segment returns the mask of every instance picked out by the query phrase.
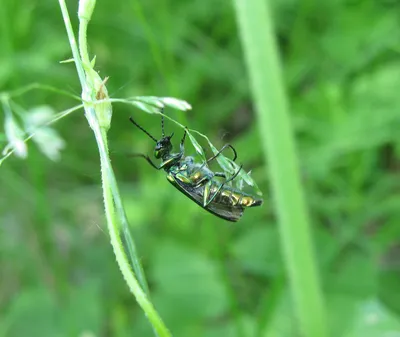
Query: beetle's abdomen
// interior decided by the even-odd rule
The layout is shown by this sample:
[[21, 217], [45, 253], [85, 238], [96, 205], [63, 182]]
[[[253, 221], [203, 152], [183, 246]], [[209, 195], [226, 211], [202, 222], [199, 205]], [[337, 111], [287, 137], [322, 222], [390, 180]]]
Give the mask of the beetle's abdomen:
[[210, 190], [211, 195], [217, 193], [214, 199], [215, 202], [229, 205], [233, 206], [250, 207], [259, 206], [263, 204], [263, 200], [254, 197], [239, 190], [234, 189], [229, 187], [222, 187], [218, 192], [218, 185], [214, 183]]

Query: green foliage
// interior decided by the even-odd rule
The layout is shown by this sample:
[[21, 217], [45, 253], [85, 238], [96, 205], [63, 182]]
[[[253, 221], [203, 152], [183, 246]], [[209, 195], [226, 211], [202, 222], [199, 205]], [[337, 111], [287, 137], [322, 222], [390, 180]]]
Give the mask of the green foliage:
[[[140, 96], [179, 97], [191, 103], [193, 111], [179, 112], [167, 107], [163, 112], [189, 128], [205, 134], [218, 149], [228, 141], [237, 149], [238, 159], [258, 184], [266, 202], [261, 208], [248, 210], [237, 225], [226, 223], [205, 212], [170, 186], [161, 172], [153, 171], [144, 161], [128, 158], [129, 153], [152, 153], [154, 144], [132, 127], [127, 118], [131, 115], [156, 138], [160, 135], [160, 115], [144, 113], [132, 105], [114, 102], [109, 141], [110, 155], [139, 255], [148, 279], [152, 301], [174, 336], [265, 336], [292, 337], [300, 334], [288, 285], [276, 219], [275, 204], [261, 158], [262, 148], [231, 2], [193, 1], [128, 1], [98, 1], [93, 15], [88, 38], [90, 55], [96, 55], [96, 67], [102, 77], [109, 76], [107, 86], [109, 97], [129, 98]], [[328, 1], [322, 2], [273, 1], [273, 13], [290, 102], [303, 183], [311, 215], [316, 254], [327, 306], [330, 336], [361, 337], [380, 337], [398, 334], [400, 317], [399, 222], [400, 216], [399, 139], [400, 31], [396, 1]], [[81, 109], [51, 125], [65, 144], [58, 161], [52, 162], [30, 141], [26, 161], [11, 155], [0, 167], [0, 336], [154, 336], [152, 330], [121, 277], [110, 247], [101, 196], [98, 151]], [[81, 91], [73, 63], [58, 63], [72, 58], [58, 4], [53, 1], [4, 0], [1, 11], [0, 92], [13, 92], [31, 83], [39, 82], [79, 96]], [[38, 88], [13, 97], [11, 102], [23, 108], [22, 116], [38, 107], [49, 106], [54, 111], [64, 113], [77, 102], [70, 97]], [[0, 146], [6, 146], [10, 133], [0, 127]], [[183, 129], [166, 120], [167, 132], [183, 133]], [[13, 117], [22, 130], [24, 120], [12, 107]], [[69, 2], [70, 13], [77, 13], [77, 3]], [[187, 146], [186, 155], [196, 154], [195, 148]], [[45, 141], [49, 152], [56, 143]], [[0, 114], [1, 125], [5, 125], [5, 114]]]

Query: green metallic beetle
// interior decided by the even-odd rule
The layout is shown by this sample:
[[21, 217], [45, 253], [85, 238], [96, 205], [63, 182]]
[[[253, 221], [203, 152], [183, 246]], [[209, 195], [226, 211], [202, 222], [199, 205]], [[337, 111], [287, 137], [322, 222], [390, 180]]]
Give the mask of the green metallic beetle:
[[130, 117], [131, 122], [150, 137], [156, 144], [154, 151], [155, 158], [163, 160], [159, 166], [155, 165], [147, 155], [141, 154], [134, 154], [133, 156], [143, 157], [154, 168], [158, 170], [165, 169], [168, 181], [181, 192], [191, 199], [201, 207], [213, 214], [228, 221], [237, 222], [243, 214], [244, 209], [248, 207], [260, 206], [264, 202], [261, 198], [245, 193], [239, 189], [229, 186], [228, 183], [234, 180], [239, 174], [241, 167], [228, 179], [225, 173], [211, 171], [207, 166], [207, 164], [218, 157], [226, 148], [231, 148], [234, 154], [233, 162], [237, 157], [235, 149], [229, 144], [224, 145], [217, 153], [202, 164], [195, 163], [194, 158], [190, 156], [184, 156], [184, 144], [187, 132], [185, 131], [180, 144], [180, 151], [177, 153], [172, 153], [172, 148], [171, 140], [173, 133], [169, 136], [166, 136], [164, 130], [164, 117], [162, 116], [161, 122], [162, 134], [162, 138], [158, 140], [145, 130]]

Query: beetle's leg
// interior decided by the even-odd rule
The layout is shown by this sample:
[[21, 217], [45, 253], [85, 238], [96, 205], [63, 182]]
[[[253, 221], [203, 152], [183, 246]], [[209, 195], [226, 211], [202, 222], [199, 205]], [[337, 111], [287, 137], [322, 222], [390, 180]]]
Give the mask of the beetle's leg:
[[234, 154], [234, 158], [231, 160], [234, 161], [237, 159], [237, 153], [233, 146], [229, 144], [225, 144], [215, 155], [209, 158], [209, 159], [205, 162], [208, 163], [215, 159], [227, 148], [231, 148]]
[[205, 184], [212, 179], [207, 175], [201, 175], [200, 171], [196, 171], [196, 172], [190, 175], [186, 175], [181, 173], [177, 173], [176, 176], [178, 179], [187, 184], [189, 184], [193, 187], [199, 187]]
[[184, 144], [187, 133], [187, 129], [185, 126], [185, 130], [182, 138], [180, 144], [183, 145]]
[[211, 179], [210, 182], [205, 185], [204, 194], [204, 199], [203, 203], [204, 207], [205, 207], [213, 201], [220, 191], [221, 191], [225, 184], [231, 181], [237, 177], [239, 173], [242, 168], [242, 165], [240, 165], [240, 167], [236, 173], [231, 177], [222, 183], [215, 192], [211, 194], [211, 186], [213, 181]]
[[[208, 163], [218, 157], [226, 148], [230, 147], [232, 150], [234, 155], [232, 161], [235, 161], [237, 157], [237, 155], [236, 151], [232, 145], [230, 144], [225, 144], [217, 153], [210, 158], [207, 159], [199, 168], [200, 171], [203, 167], [207, 166]], [[226, 178], [226, 176], [222, 173], [217, 172], [215, 175], [218, 177], [221, 177]]]
[[192, 180], [186, 175], [181, 173], [177, 173], [176, 175], [175, 173], [175, 178], [182, 182], [183, 183], [187, 184], [192, 186]]
[[235, 174], [231, 177], [222, 183], [222, 187], [223, 186], [227, 183], [232, 181], [233, 180], [237, 177], [241, 170], [243, 165], [241, 164], [239, 168]]
[[164, 167], [159, 167], [153, 163], [151, 159], [146, 155], [142, 154], [131, 154], [128, 156], [133, 157], [141, 157], [147, 160], [148, 163], [154, 168], [158, 170], [162, 169]]
[[203, 198], [203, 206], [205, 207], [212, 201], [209, 201], [209, 197], [211, 189], [212, 182], [210, 179], [210, 181], [206, 183], [204, 187]]
[[227, 148], [231, 148], [234, 154], [234, 158], [231, 160], [234, 161], [237, 159], [237, 154], [235, 149], [229, 144], [225, 144], [215, 155], [206, 160], [200, 168], [201, 169], [205, 166], [210, 162], [215, 159]]
[[213, 191], [212, 188], [213, 183], [215, 183], [214, 181], [210, 180], [205, 186], [204, 193], [203, 206], [206, 207], [212, 202], [221, 190], [224, 184], [221, 184], [217, 187], [214, 188], [217, 190]]
[[185, 126], [185, 130], [182, 138], [180, 144], [180, 151], [183, 155], [184, 151], [184, 144], [187, 133], [187, 129]]

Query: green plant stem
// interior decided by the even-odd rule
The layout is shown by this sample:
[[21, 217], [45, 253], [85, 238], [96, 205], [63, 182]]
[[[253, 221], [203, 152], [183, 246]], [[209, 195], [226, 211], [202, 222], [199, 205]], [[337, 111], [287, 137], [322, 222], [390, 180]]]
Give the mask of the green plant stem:
[[79, 79], [82, 87], [86, 86], [85, 74], [82, 65], [76, 43], [76, 39], [75, 39], [70, 20], [67, 8], [64, 0], [59, 0], [60, 7], [66, 28], [67, 33], [73, 56]]
[[139, 304], [146, 314], [158, 336], [164, 336], [169, 337], [171, 335], [153, 306], [140, 286], [131, 269], [128, 258], [123, 249], [123, 245], [118, 232], [117, 222], [115, 218], [115, 212], [113, 200], [115, 197], [112, 192], [112, 185], [115, 185], [115, 181], [110, 180], [109, 172], [112, 170], [110, 161], [108, 155], [108, 147], [106, 143], [101, 140], [105, 138], [105, 131], [98, 127], [93, 130], [98, 143], [101, 161], [101, 168], [103, 187], [103, 193], [107, 220], [111, 243], [119, 266], [122, 274], [130, 289]]
[[[98, 140], [98, 144], [101, 157], [102, 174], [104, 170], [107, 174], [106, 180], [103, 174], [103, 183], [105, 182], [104, 190], [109, 189], [114, 197], [110, 200], [115, 202], [114, 203], [108, 203], [106, 204], [112, 206], [109, 211], [116, 212], [121, 223], [129, 254], [131, 258], [132, 264], [141, 285], [145, 293], [149, 294], [149, 291], [142, 267], [137, 256], [136, 248], [130, 234], [128, 221], [123, 206], [122, 201], [114, 174], [112, 169], [110, 160], [108, 154], [108, 148], [106, 130], [100, 128], [100, 132], [95, 131], [95, 136]], [[108, 200], [108, 194], [106, 200]]]
[[[90, 89], [94, 89], [94, 83], [86, 83], [91, 80], [85, 76], [84, 66], [89, 66], [88, 62], [83, 65], [77, 47], [65, 2], [64, 0], [59, 0], [60, 5], [78, 74], [82, 89], [82, 93], [85, 103], [85, 112], [94, 134], [99, 149], [101, 164], [102, 180], [105, 209], [110, 239], [116, 259], [122, 274], [130, 290], [145, 313], [158, 335], [167, 337], [171, 335], [153, 306], [140, 286], [131, 268], [120, 237], [119, 232], [118, 220], [127, 227], [127, 221], [123, 209], [122, 201], [120, 197], [116, 181], [108, 154], [108, 149], [106, 133], [106, 129], [100, 127], [95, 109], [96, 103], [88, 101], [88, 99], [95, 100], [96, 92]], [[134, 260], [137, 263], [133, 265], [138, 276], [144, 280], [144, 275], [135, 251]], [[80, 44], [86, 43], [86, 31], [80, 30]], [[88, 60], [86, 47], [83, 47], [83, 57]], [[133, 248], [128, 245], [128, 250]], [[133, 240], [129, 243], [133, 245]]]
[[292, 128], [288, 111], [288, 103], [284, 88], [281, 69], [268, 2], [264, 0], [235, 0], [234, 2], [251, 84], [258, 117], [265, 158], [269, 164], [271, 179], [275, 197], [286, 266], [295, 303], [295, 310], [300, 323], [300, 332], [307, 337], [327, 337], [327, 326], [324, 303], [319, 281], [311, 237], [309, 221], [301, 184]]
[[78, 39], [80, 55], [84, 66], [86, 65], [89, 66], [90, 62], [87, 46], [87, 32], [88, 20], [84, 18], [80, 17], [79, 20], [79, 26]]
[[[125, 213], [117, 183], [111, 165], [108, 154], [107, 131], [105, 128], [101, 128], [101, 132], [97, 134], [96, 139], [99, 135], [98, 144], [100, 142], [104, 143], [104, 149], [107, 153], [106, 160], [108, 161], [109, 171], [109, 179], [105, 182], [111, 182], [107, 186], [111, 189], [116, 209], [116, 212], [120, 221], [125, 241], [133, 267], [140, 283], [142, 288], [149, 297], [149, 290], [143, 269], [139, 260], [135, 245], [129, 230], [129, 223]], [[90, 73], [87, 76], [87, 82], [89, 81], [91, 69], [90, 60], [87, 47], [87, 35], [88, 19], [84, 17], [80, 17], [79, 34], [79, 48], [84, 68]], [[95, 116], [97, 112], [93, 111], [93, 116]], [[91, 89], [95, 91], [95, 88]], [[102, 165], [104, 164], [102, 160]], [[99, 149], [101, 151], [100, 146]]]

